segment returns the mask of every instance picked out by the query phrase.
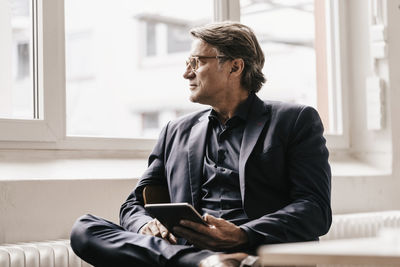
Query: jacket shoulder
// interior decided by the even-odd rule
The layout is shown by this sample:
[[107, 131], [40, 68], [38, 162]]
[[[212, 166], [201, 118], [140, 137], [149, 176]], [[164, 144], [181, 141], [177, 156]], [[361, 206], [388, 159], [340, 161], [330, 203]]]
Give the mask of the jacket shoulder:
[[264, 100], [264, 104], [273, 112], [276, 113], [276, 112], [285, 113], [292, 113], [297, 111], [298, 112], [302, 109], [308, 107], [305, 105], [295, 103], [285, 102], [280, 101]]
[[318, 131], [323, 132], [323, 126], [322, 122], [318, 113], [314, 108], [310, 106], [293, 103], [288, 103], [276, 101], [263, 101], [265, 106], [267, 106], [270, 112], [270, 127], [278, 131], [283, 135], [288, 135], [293, 134], [303, 128], [307, 128], [314, 127], [319, 129]]
[[175, 119], [170, 121], [167, 126], [167, 132], [170, 133], [176, 133], [177, 131], [182, 134], [183, 133], [190, 131], [192, 127], [200, 121], [204, 119], [207, 119], [207, 115], [208, 115], [211, 109], [209, 108], [187, 114]]
[[294, 103], [282, 102], [278, 101], [274, 101], [266, 100], [268, 101], [263, 101], [265, 106], [267, 106], [271, 113], [272, 118], [279, 119], [296, 119], [301, 115], [306, 116], [310, 116], [314, 118], [319, 118], [318, 112], [313, 107], [305, 105]]

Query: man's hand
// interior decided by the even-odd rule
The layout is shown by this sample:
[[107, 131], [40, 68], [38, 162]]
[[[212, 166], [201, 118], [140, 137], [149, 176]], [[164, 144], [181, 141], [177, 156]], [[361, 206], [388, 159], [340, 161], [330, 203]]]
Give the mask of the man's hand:
[[247, 234], [239, 227], [223, 219], [214, 217], [212, 215], [206, 214], [203, 219], [210, 225], [207, 226], [197, 223], [191, 221], [183, 220], [180, 223], [183, 227], [178, 226], [173, 229], [174, 233], [184, 238], [197, 247], [204, 249], [217, 250], [235, 249], [240, 247], [248, 242]]
[[163, 225], [156, 219], [153, 219], [146, 224], [141, 228], [139, 232], [140, 234], [156, 236], [156, 237], [160, 237], [168, 241], [172, 244], [176, 244], [177, 242], [176, 238], [173, 234], [169, 232], [167, 228]]

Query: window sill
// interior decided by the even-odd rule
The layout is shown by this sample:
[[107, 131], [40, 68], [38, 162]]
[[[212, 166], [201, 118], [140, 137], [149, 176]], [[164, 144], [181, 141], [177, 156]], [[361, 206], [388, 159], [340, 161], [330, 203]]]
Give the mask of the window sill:
[[119, 151], [52, 151], [48, 150], [42, 151], [3, 151], [0, 151], [0, 180], [4, 181], [11, 180], [79, 180], [102, 179], [137, 179], [142, 175], [147, 165], [147, 158], [139, 158], [133, 152]]
[[332, 172], [332, 177], [337, 178], [365, 177], [375, 177], [390, 176], [392, 175], [392, 171], [390, 167], [378, 166], [373, 165], [365, 161], [355, 158], [349, 156], [338, 160], [340, 159], [335, 159], [330, 161]]
[[[76, 151], [54, 150], [0, 150], [0, 180], [62, 180], [101, 179], [135, 179], [140, 178], [147, 166], [147, 158], [138, 156], [135, 152], [123, 151]], [[391, 166], [370, 164], [367, 160], [361, 160], [346, 154], [344, 155], [333, 152], [331, 154], [330, 161], [333, 178], [352, 178], [373, 177], [392, 176]], [[380, 160], [383, 162], [391, 162], [391, 160]]]

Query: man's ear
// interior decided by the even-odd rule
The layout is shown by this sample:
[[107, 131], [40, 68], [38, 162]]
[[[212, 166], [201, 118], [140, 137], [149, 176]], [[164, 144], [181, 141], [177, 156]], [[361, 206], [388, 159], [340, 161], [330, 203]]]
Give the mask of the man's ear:
[[232, 60], [231, 67], [231, 69], [230, 74], [241, 75], [241, 74], [243, 71], [244, 67], [244, 63], [243, 59], [239, 58]]

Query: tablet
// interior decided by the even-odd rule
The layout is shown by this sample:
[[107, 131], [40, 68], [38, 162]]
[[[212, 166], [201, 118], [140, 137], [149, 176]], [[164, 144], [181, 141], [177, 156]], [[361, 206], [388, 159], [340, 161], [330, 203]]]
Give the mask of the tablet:
[[193, 206], [187, 203], [165, 203], [161, 204], [147, 204], [143, 207], [154, 217], [158, 219], [170, 232], [173, 232], [172, 228], [179, 225], [179, 221], [183, 219], [191, 221], [202, 224], [208, 226], [208, 224], [204, 221], [202, 217], [193, 207]]

